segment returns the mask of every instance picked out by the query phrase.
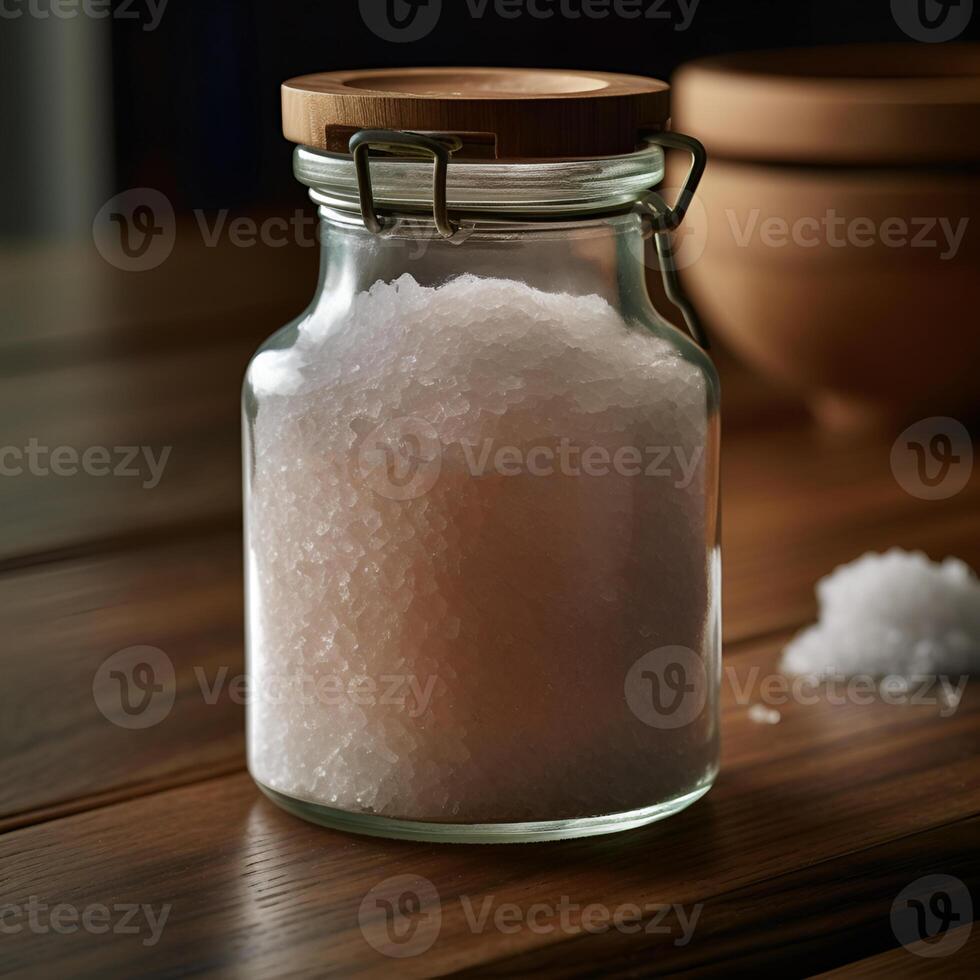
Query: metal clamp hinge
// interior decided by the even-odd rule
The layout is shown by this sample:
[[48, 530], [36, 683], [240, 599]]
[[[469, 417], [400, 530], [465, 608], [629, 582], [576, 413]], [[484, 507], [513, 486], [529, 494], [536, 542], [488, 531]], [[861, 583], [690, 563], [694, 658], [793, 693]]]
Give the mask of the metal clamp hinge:
[[705, 350], [710, 346], [707, 334], [694, 307], [684, 292], [678, 276], [671, 233], [679, 227], [687, 213], [705, 169], [706, 151], [698, 140], [680, 133], [665, 132], [652, 135], [650, 141], [665, 148], [683, 149], [691, 153], [692, 163], [675, 203], [671, 208], [660, 194], [651, 191], [639, 202], [645, 217], [650, 219], [666, 296], [681, 312], [692, 338]]
[[349, 150], [352, 155], [357, 179], [361, 212], [365, 225], [372, 233], [379, 234], [385, 229], [385, 221], [376, 212], [371, 178], [369, 154], [371, 148], [383, 149], [396, 154], [411, 156], [420, 152], [433, 157], [433, 192], [432, 213], [436, 228], [443, 239], [454, 240], [460, 228], [449, 216], [447, 201], [447, 172], [451, 155], [463, 145], [457, 137], [439, 139], [419, 133], [390, 130], [360, 130], [349, 140]]

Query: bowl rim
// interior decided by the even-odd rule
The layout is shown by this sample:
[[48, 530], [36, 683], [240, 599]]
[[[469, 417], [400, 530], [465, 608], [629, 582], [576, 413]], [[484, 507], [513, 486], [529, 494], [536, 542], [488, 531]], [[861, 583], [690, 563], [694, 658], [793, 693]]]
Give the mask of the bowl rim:
[[730, 158], [806, 163], [913, 164], [925, 161], [953, 163], [980, 162], [980, 44], [871, 44], [762, 50], [708, 57], [685, 64], [674, 74], [674, 121], [678, 128], [701, 139], [710, 150]]

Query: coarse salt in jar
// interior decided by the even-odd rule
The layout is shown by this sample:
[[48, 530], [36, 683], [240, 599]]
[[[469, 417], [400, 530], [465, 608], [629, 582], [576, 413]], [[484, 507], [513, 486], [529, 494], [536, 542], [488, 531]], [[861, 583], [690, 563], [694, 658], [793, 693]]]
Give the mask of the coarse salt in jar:
[[[450, 841], [524, 841], [590, 835], [635, 827], [674, 813], [707, 792], [717, 772], [720, 656], [720, 559], [718, 545], [718, 382], [692, 312], [676, 285], [670, 242], [704, 166], [698, 143], [667, 131], [669, 86], [657, 80], [603, 73], [474, 69], [394, 69], [309, 75], [283, 85], [284, 132], [297, 145], [294, 171], [320, 209], [322, 262], [318, 288], [308, 310], [265, 342], [249, 365], [244, 388], [249, 768], [260, 787], [286, 810], [329, 826], [383, 836]], [[669, 296], [681, 309], [695, 340], [660, 318], [647, 297], [644, 257], [655, 247]], [[652, 190], [663, 177], [664, 147], [687, 149], [695, 162], [673, 206]]]

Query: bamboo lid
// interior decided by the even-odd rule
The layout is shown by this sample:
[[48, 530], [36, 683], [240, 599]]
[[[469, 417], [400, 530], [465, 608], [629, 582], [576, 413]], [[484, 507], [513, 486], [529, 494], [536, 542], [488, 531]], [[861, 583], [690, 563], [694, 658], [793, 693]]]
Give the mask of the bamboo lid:
[[665, 129], [669, 114], [669, 85], [660, 80], [638, 76], [599, 72], [530, 69], [462, 68], [392, 68], [321, 73], [294, 78], [282, 84], [283, 133], [290, 141], [316, 149], [346, 153], [349, 139], [359, 129], [394, 129], [459, 136], [464, 144], [453, 158], [502, 160], [568, 159], [633, 153], [646, 134]]

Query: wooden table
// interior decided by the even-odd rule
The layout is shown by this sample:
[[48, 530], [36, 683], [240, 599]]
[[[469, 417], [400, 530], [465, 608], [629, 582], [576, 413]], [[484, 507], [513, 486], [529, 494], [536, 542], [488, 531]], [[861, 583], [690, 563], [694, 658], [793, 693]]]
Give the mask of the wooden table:
[[[199, 679], [229, 681], [243, 671], [237, 388], [250, 351], [300, 306], [312, 287], [314, 255], [301, 249], [207, 249], [187, 229], [162, 268], [138, 275], [113, 272], [89, 248], [7, 257], [0, 286], [5, 308], [0, 406], [5, 446], [173, 446], [162, 481], [149, 490], [136, 479], [22, 474], [0, 479], [3, 684], [0, 693], [0, 964], [5, 974], [28, 977], [463, 975], [709, 975], [766, 969], [792, 976], [844, 969], [847, 975], [965, 974], [977, 956], [976, 936], [950, 957], [926, 959], [902, 947], [891, 926], [892, 901], [925, 874], [953, 875], [980, 897], [979, 699], [970, 687], [954, 712], [931, 704], [784, 703], [776, 725], [752, 720], [750, 706], [768, 701], [760, 680], [774, 672], [783, 642], [815, 615], [814, 580], [868, 549], [921, 548], [935, 559], [954, 553], [980, 568], [980, 480], [942, 502], [918, 500], [899, 487], [889, 466], [892, 435], [837, 442], [815, 435], [800, 412], [724, 362], [726, 417], [724, 464], [725, 656], [722, 772], [711, 794], [676, 818], [627, 834], [559, 843], [486, 847], [387, 842], [319, 829], [283, 813], [260, 795], [243, 769], [243, 711], [228, 683], [206, 698]], [[168, 715], [151, 727], [127, 730], [106, 720], [93, 696], [93, 679], [108, 655], [138, 644], [163, 650], [176, 670], [176, 699]], [[387, 957], [375, 915], [361, 911], [368, 892], [403, 874], [439, 899], [410, 921], [412, 956]], [[629, 928], [607, 927], [617, 911]]]

